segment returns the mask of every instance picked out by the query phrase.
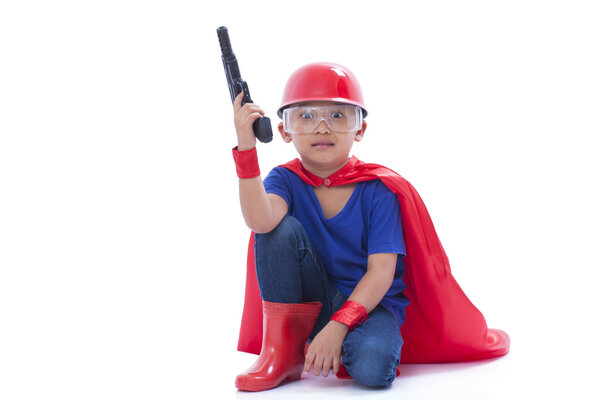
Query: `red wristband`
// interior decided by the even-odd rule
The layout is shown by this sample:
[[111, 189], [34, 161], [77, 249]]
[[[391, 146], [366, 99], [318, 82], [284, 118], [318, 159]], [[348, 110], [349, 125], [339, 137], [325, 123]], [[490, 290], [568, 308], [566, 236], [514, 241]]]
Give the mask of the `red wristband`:
[[260, 172], [258, 160], [257, 155], [256, 147], [249, 150], [239, 151], [237, 146], [232, 149], [233, 158], [235, 162], [237, 175], [241, 179], [246, 179], [255, 177], [260, 176]]
[[356, 302], [352, 301], [346, 301], [338, 311], [334, 313], [331, 319], [342, 323], [348, 326], [349, 332], [364, 322], [367, 318], [368, 314], [365, 308], [360, 304]]

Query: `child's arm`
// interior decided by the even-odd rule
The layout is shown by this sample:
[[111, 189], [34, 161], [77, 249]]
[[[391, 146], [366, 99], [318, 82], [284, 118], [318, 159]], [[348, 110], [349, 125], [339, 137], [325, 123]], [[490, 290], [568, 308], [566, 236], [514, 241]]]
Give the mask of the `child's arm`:
[[[246, 179], [239, 179], [239, 188], [241, 209], [245, 222], [250, 229], [257, 233], [264, 233], [269, 232], [275, 228], [287, 213], [288, 209], [287, 203], [279, 196], [266, 193], [261, 177], [257, 177]], [[241, 101], [244, 93], [240, 93], [236, 98], [234, 102], [234, 121], [238, 139], [238, 151], [251, 150], [256, 146], [256, 139], [252, 127], [253, 122], [265, 113], [260, 107], [254, 103], [247, 103], [242, 106]]]
[[[379, 303], [393, 283], [398, 255], [394, 253], [379, 253], [368, 256], [367, 272], [363, 276], [347, 300], [357, 302], [363, 306], [369, 314]], [[308, 349], [306, 357], [304, 370], [308, 371], [313, 363], [313, 373], [318, 376], [322, 371], [323, 376], [327, 377], [331, 368], [336, 375], [339, 369], [342, 343], [348, 331], [348, 327], [340, 322], [331, 320], [315, 337]]]
[[361, 279], [348, 299], [350, 301], [354, 301], [362, 305], [366, 310], [368, 314], [376, 307], [392, 285], [395, 273], [398, 255], [394, 253], [380, 253], [378, 254], [372, 254], [368, 256], [368, 262], [367, 271]]

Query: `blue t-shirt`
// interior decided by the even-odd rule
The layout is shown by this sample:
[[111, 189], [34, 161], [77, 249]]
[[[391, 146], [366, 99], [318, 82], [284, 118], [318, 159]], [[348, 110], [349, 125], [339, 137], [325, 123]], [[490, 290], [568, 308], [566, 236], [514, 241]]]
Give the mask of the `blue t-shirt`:
[[275, 167], [264, 180], [265, 192], [276, 194], [284, 199], [288, 206], [288, 214], [299, 220], [318, 251], [328, 272], [331, 283], [343, 293], [349, 296], [367, 270], [368, 256], [377, 253], [398, 253], [398, 257], [395, 276], [391, 287], [379, 303], [395, 315], [400, 326], [405, 318], [404, 310], [410, 301], [402, 294], [406, 287], [403, 281], [405, 250], [399, 203], [396, 195], [387, 188], [379, 179], [358, 183], [344, 208], [336, 215], [329, 219], [324, 216], [322, 209], [312, 187], [304, 182], [293, 172], [283, 167]]

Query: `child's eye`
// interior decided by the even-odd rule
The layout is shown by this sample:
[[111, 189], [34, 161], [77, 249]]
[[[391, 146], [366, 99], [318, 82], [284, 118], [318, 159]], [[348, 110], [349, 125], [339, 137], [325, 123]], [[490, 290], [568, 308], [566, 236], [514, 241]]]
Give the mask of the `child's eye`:
[[332, 118], [336, 119], [343, 118], [343, 114], [340, 112], [337, 111], [332, 113], [331, 118]]
[[301, 113], [300, 116], [301, 119], [310, 119], [312, 118], [312, 114], [308, 112], [303, 112], [305, 113]]

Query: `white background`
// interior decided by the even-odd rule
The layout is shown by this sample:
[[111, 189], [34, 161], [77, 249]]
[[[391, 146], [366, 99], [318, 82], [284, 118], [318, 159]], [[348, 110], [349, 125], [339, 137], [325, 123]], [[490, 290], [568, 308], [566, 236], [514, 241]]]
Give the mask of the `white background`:
[[[334, 2], [305, 0], [297, 2], [224, 1], [217, 4], [195, 1], [5, 1], [0, 7], [0, 399], [133, 399], [243, 398], [249, 394], [236, 392], [233, 381], [256, 357], [235, 351], [242, 307], [246, 246], [249, 233], [239, 212], [236, 178], [230, 150], [236, 143], [231, 110], [215, 29], [227, 24], [235, 52], [254, 99], [276, 123], [276, 111], [286, 79], [297, 66], [316, 61], [333, 61], [348, 66], [360, 79], [369, 113], [367, 135], [353, 150], [359, 158], [392, 167], [415, 185], [428, 207], [459, 283], [492, 326], [509, 332], [512, 340], [511, 354], [497, 361], [455, 365], [405, 366], [401, 377], [386, 391], [365, 390], [348, 381], [310, 377], [257, 397], [356, 396], [403, 398], [506, 399], [558, 395], [573, 398], [598, 398], [598, 283], [599, 169], [597, 136], [600, 132], [600, 13], [595, 1], [504, 1]], [[276, 137], [272, 143], [258, 146], [263, 173], [295, 156], [293, 148]]]

